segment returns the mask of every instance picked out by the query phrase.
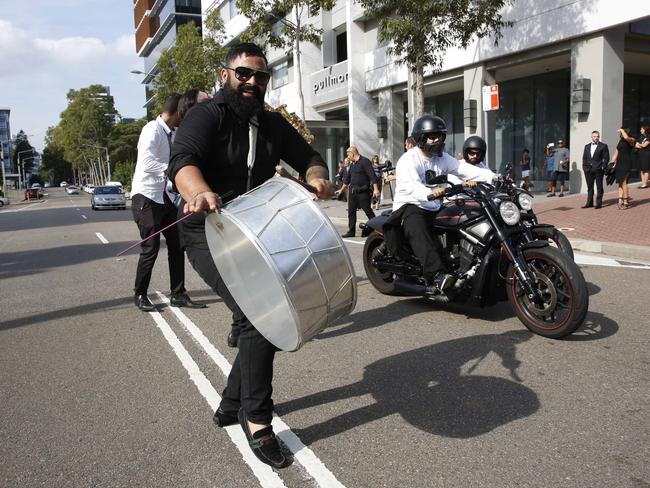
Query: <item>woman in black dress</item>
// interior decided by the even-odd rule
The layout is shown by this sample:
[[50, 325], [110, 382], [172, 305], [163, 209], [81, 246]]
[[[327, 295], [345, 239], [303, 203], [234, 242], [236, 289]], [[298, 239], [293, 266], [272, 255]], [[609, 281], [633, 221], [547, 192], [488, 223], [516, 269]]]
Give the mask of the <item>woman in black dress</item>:
[[641, 137], [641, 141], [636, 143], [635, 147], [638, 151], [638, 158], [640, 165], [640, 169], [642, 184], [639, 188], [648, 188], [648, 182], [650, 174], [650, 138], [649, 131], [650, 127], [646, 125], [641, 127], [640, 131]]
[[618, 195], [619, 193], [618, 206], [619, 209], [625, 209], [629, 208], [629, 197], [628, 180], [631, 169], [631, 158], [633, 149], [636, 141], [630, 134], [629, 129], [621, 128], [618, 131], [620, 139], [617, 145], [616, 150], [612, 159], [615, 163], [615, 176], [618, 187]]

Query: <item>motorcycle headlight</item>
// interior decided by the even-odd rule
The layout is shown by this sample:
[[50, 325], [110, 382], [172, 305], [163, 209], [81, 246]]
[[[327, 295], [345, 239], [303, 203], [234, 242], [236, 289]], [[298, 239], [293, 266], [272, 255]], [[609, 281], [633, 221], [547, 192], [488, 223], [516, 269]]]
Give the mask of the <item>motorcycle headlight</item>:
[[533, 205], [533, 200], [531, 196], [525, 193], [520, 193], [518, 196], [518, 202], [521, 209], [527, 211], [532, 209]]
[[500, 204], [499, 208], [499, 212], [504, 222], [508, 225], [514, 225], [518, 223], [520, 219], [520, 213], [519, 209], [516, 204], [511, 201], [505, 201]]

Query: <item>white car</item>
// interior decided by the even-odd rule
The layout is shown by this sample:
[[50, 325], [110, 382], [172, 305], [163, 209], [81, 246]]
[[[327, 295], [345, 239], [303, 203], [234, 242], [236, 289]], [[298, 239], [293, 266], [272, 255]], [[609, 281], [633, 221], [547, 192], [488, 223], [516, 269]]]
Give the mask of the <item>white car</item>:
[[3, 207], [5, 205], [9, 205], [10, 202], [8, 198], [0, 196], [0, 207]]
[[60, 183], [60, 187], [65, 187], [69, 184], [65, 181], [61, 181]]
[[68, 195], [77, 194], [79, 194], [79, 190], [76, 186], [70, 185], [68, 185], [65, 189]]

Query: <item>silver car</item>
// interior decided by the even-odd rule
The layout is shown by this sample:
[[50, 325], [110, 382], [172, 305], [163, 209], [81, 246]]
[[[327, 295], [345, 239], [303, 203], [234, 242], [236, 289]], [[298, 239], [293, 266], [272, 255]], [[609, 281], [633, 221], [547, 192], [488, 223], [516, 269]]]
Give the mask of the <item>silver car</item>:
[[93, 210], [96, 210], [102, 208], [126, 209], [126, 198], [121, 188], [116, 186], [95, 186], [91, 198], [91, 206]]

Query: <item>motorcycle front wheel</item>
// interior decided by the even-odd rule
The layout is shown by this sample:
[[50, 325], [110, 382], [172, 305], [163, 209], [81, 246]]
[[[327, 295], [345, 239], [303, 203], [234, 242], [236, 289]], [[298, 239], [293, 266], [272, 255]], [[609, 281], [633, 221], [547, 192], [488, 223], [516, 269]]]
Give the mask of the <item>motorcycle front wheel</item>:
[[540, 240], [545, 240], [549, 242], [549, 244], [554, 246], [564, 253], [573, 261], [574, 259], [574, 254], [573, 249], [567, 237], [555, 227], [550, 228], [548, 227], [542, 227], [538, 228], [533, 228], [532, 233], [534, 238]]
[[395, 287], [394, 282], [395, 274], [388, 272], [382, 272], [373, 265], [373, 260], [378, 257], [380, 248], [384, 242], [384, 237], [374, 233], [369, 235], [365, 242], [363, 252], [363, 260], [364, 268], [370, 282], [380, 293], [388, 295], [400, 295]]
[[525, 249], [523, 255], [529, 270], [534, 279], [534, 284], [543, 301], [542, 305], [536, 303], [527, 296], [512, 263], [508, 268], [506, 285], [508, 298], [517, 316], [528, 329], [537, 334], [551, 338], [561, 338], [571, 334], [583, 323], [588, 310], [589, 296], [585, 280], [578, 266], [562, 252], [552, 247]]

